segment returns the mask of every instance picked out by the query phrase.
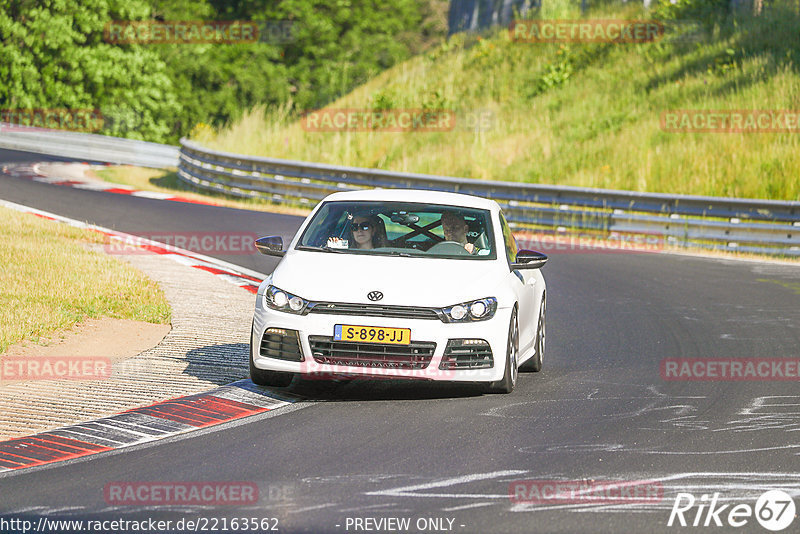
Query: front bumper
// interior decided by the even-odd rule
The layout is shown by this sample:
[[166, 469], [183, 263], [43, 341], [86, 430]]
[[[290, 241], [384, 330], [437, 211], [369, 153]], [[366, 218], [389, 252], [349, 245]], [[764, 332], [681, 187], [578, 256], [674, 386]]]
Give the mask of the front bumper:
[[[366, 316], [319, 314], [297, 315], [263, 307], [259, 296], [254, 317], [254, 325], [251, 343], [251, 359], [258, 369], [296, 373], [307, 375], [351, 375], [380, 378], [400, 378], [465, 382], [488, 382], [502, 379], [505, 365], [510, 309], [498, 309], [493, 318], [483, 321], [464, 323], [447, 323], [437, 320]], [[422, 368], [418, 362], [412, 369], [380, 364], [338, 365], [318, 361], [341, 361], [336, 359], [320, 357], [322, 353], [318, 351], [316, 359], [312, 350], [312, 340], [317, 348], [321, 337], [332, 338], [335, 325], [354, 325], [374, 327], [411, 328], [411, 348], [435, 344], [429, 363]], [[449, 341], [458, 339], [481, 339], [488, 343], [493, 359], [490, 367], [480, 368], [439, 369]], [[262, 356], [260, 352], [260, 344], [267, 328], [296, 331], [303, 361], [291, 361]]]

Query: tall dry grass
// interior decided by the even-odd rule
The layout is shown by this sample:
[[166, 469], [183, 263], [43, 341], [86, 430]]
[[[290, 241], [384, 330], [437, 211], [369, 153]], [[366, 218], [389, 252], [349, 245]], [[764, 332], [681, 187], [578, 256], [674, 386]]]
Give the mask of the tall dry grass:
[[[776, 8], [763, 16], [738, 22], [738, 27], [716, 27], [712, 33], [696, 34], [695, 41], [670, 38], [647, 44], [524, 44], [511, 42], [507, 30], [479, 40], [457, 36], [430, 53], [398, 65], [331, 104], [329, 108], [441, 108], [454, 110], [459, 118], [455, 130], [447, 132], [306, 132], [289, 105], [278, 108], [257, 108], [220, 131], [199, 127], [193, 137], [205, 146], [238, 153], [402, 171], [487, 179], [672, 193], [800, 200], [800, 149], [797, 133], [667, 133], [660, 128], [661, 112], [676, 109], [800, 109], [800, 18], [794, 13]], [[590, 15], [599, 18], [646, 18], [638, 6], [618, 7], [605, 5]], [[468, 118], [482, 114], [493, 117], [490, 129], [470, 128]], [[555, 6], [554, 18], [578, 18], [573, 8]]]

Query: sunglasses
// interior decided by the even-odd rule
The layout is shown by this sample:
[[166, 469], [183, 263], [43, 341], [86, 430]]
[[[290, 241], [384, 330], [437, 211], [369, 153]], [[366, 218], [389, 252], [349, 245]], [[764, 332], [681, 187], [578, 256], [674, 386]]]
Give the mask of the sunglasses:
[[354, 232], [359, 230], [368, 231], [372, 229], [372, 224], [368, 222], [363, 222], [361, 223], [351, 223], [350, 229]]

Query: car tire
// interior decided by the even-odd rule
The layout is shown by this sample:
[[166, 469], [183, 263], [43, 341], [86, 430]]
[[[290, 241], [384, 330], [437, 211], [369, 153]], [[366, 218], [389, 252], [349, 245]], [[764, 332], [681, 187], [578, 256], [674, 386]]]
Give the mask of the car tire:
[[254, 363], [253, 357], [256, 347], [253, 346], [253, 342], [254, 324], [251, 326], [249, 366], [251, 381], [255, 384], [261, 386], [284, 387], [289, 386], [294, 376], [293, 373], [266, 370], [257, 368]]
[[521, 371], [540, 372], [543, 365], [543, 357], [545, 352], [546, 342], [546, 298], [543, 294], [538, 323], [535, 345], [535, 355], [519, 367]]
[[489, 384], [489, 391], [492, 393], [511, 393], [516, 385], [518, 374], [519, 334], [519, 329], [517, 317], [517, 311], [515, 307], [512, 312], [509, 329], [504, 375], [502, 379]]

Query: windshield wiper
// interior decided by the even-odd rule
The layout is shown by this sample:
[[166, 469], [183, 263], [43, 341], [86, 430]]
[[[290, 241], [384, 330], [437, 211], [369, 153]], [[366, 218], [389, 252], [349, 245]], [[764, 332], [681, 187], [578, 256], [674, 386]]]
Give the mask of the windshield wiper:
[[343, 249], [333, 248], [328, 246], [320, 247], [314, 246], [300, 245], [296, 246], [297, 250], [318, 251], [334, 253], [342, 253], [347, 249]]

